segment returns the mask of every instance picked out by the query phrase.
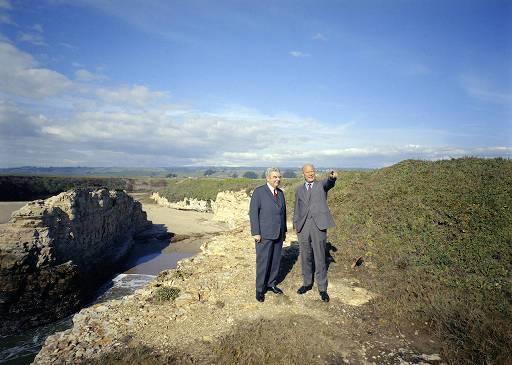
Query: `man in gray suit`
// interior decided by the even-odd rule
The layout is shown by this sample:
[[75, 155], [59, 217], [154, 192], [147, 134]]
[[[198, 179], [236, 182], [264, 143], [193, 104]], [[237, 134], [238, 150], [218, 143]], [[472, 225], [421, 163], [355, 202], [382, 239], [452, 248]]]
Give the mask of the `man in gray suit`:
[[281, 174], [279, 169], [275, 168], [268, 168], [266, 171], [267, 184], [257, 187], [254, 191], [251, 198], [249, 211], [251, 228], [251, 234], [255, 240], [256, 250], [256, 299], [263, 303], [266, 291], [271, 291], [276, 294], [283, 294], [282, 290], [277, 287], [277, 278], [279, 271], [281, 256], [282, 245], [286, 235], [286, 206], [283, 192], [279, 187], [281, 180]]
[[329, 302], [329, 297], [327, 290], [326, 241], [327, 228], [334, 226], [334, 221], [327, 205], [327, 192], [336, 185], [337, 174], [335, 171], [331, 171], [327, 179], [319, 181], [315, 180], [316, 171], [312, 164], [305, 164], [303, 167], [303, 174], [305, 182], [296, 189], [294, 210], [293, 225], [297, 233], [299, 242], [301, 261], [303, 280], [303, 284], [297, 291], [298, 294], [303, 294], [312, 289], [313, 281], [313, 259], [315, 266], [315, 274], [318, 288], [322, 301]]

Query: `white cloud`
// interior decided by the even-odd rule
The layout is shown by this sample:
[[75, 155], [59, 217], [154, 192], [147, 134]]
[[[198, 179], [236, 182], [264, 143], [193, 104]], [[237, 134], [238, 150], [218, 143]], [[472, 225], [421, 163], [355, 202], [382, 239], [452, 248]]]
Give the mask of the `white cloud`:
[[411, 76], [423, 76], [428, 75], [432, 73], [432, 70], [427, 66], [423, 64], [413, 64], [406, 66], [405, 70], [405, 74]]
[[[438, 159], [470, 155], [485, 156], [511, 156], [512, 147], [462, 148], [455, 146], [439, 146], [405, 143], [384, 136], [395, 135], [396, 131], [377, 130], [372, 132], [358, 128], [357, 123], [349, 121], [332, 125], [310, 118], [306, 118], [290, 113], [282, 113], [271, 115], [239, 105], [229, 105], [216, 112], [203, 112], [182, 106], [167, 105], [161, 98], [163, 93], [151, 91], [148, 87], [135, 86], [131, 88], [103, 89], [102, 100], [91, 99], [91, 105], [83, 104], [82, 109], [76, 109], [66, 118], [55, 118], [44, 122], [40, 129], [45, 138], [64, 149], [70, 146], [83, 151], [100, 151], [114, 159], [106, 165], [125, 165], [127, 156], [132, 164], [136, 161], [144, 161], [153, 165], [169, 163], [187, 165], [259, 165], [299, 166], [307, 160], [321, 166], [376, 166], [408, 158], [425, 159]], [[135, 104], [145, 104], [144, 108], [131, 108]], [[362, 133], [368, 137], [365, 141], [357, 137]], [[114, 108], [106, 100], [111, 100], [118, 108]], [[424, 130], [415, 134], [425, 136]], [[123, 156], [122, 160], [114, 156]]]
[[[453, 142], [447, 131], [411, 129], [366, 129], [358, 125], [358, 120], [340, 120], [330, 123], [288, 112], [270, 114], [242, 105], [228, 105], [209, 112], [198, 110], [189, 105], [169, 104], [169, 92], [153, 90], [146, 85], [99, 87], [93, 82], [84, 84], [80, 81], [96, 81], [103, 76], [81, 68], [75, 71], [76, 80], [70, 80], [60, 73], [39, 66], [32, 56], [5, 42], [0, 42], [0, 89], [7, 100], [0, 99], [0, 154], [3, 160], [8, 155], [8, 162], [0, 161], [0, 165], [46, 164], [105, 165], [131, 166], [194, 165], [299, 166], [308, 161], [320, 166], [352, 166], [363, 167], [387, 164], [407, 158], [436, 159], [470, 155], [512, 157], [512, 146], [462, 147]], [[60, 98], [47, 99], [53, 95]], [[20, 101], [19, 96], [27, 98]]]
[[321, 41], [327, 41], [327, 37], [324, 34], [320, 33], [315, 33], [317, 34], [313, 35], [312, 39], [314, 40]]
[[[486, 147], [466, 147], [405, 143], [382, 144], [381, 132], [375, 131], [376, 138], [369, 142], [361, 142], [356, 138], [361, 131], [354, 122], [333, 125], [287, 113], [269, 115], [241, 106], [230, 106], [223, 108], [226, 112], [206, 113], [180, 106], [179, 113], [174, 113], [174, 107], [166, 104], [155, 104], [142, 109], [121, 108], [114, 110], [108, 105], [96, 102], [88, 106], [84, 105], [84, 110], [74, 109], [65, 116], [44, 117], [8, 107], [0, 108], [0, 115], [7, 115], [0, 121], [15, 120], [25, 123], [15, 144], [12, 140], [1, 141], [22, 158], [28, 158], [25, 150], [29, 146], [34, 150], [41, 149], [52, 158], [46, 162], [55, 165], [64, 164], [64, 158], [82, 165], [98, 165], [97, 157], [101, 155], [101, 164], [122, 166], [139, 164], [157, 166], [169, 164], [185, 165], [300, 166], [307, 160], [319, 166], [336, 166], [374, 167], [396, 162], [407, 158], [424, 159], [440, 159], [472, 155], [492, 157], [497, 156], [512, 157], [512, 146]], [[24, 149], [20, 147], [22, 136], [26, 142]], [[49, 144], [53, 145], [54, 151], [49, 151]], [[13, 134], [15, 130], [13, 124], [10, 130]]]
[[25, 42], [40, 46], [45, 46], [47, 45], [42, 35], [38, 33], [32, 33], [20, 32], [17, 37], [18, 41], [23, 42]]
[[291, 56], [299, 58], [308, 57], [310, 56], [310, 54], [301, 52], [302, 51], [290, 51], [289, 53]]
[[4, 138], [9, 139], [14, 137], [15, 138], [22, 136], [36, 136], [40, 135], [41, 125], [45, 122], [44, 117], [32, 115], [19, 108], [14, 104], [6, 101], [0, 100], [0, 135]]
[[75, 46], [68, 43], [62, 42], [60, 42], [59, 45], [66, 48], [73, 50], [77, 49], [79, 48]]
[[0, 10], [11, 10], [12, 8], [12, 4], [11, 6], [10, 1], [6, 0], [0, 0]]
[[67, 2], [74, 4], [78, 3], [82, 6], [90, 7], [107, 15], [117, 18], [130, 25], [142, 31], [160, 36], [168, 40], [183, 43], [187, 43], [194, 42], [194, 39], [190, 32], [171, 30], [169, 28], [169, 24], [179, 21], [171, 15], [176, 13], [175, 5], [171, 2], [161, 1], [142, 2], [112, 1], [64, 0]]
[[87, 70], [83, 69], [80, 69], [75, 71], [75, 76], [76, 80], [85, 82], [100, 81], [107, 79], [108, 78], [104, 75], [96, 73], [93, 73]]
[[64, 75], [49, 69], [39, 68], [36, 61], [27, 53], [21, 51], [9, 43], [4, 42], [0, 42], [0, 87], [4, 93], [31, 98], [43, 98], [56, 95], [62, 92], [71, 86], [71, 82]]
[[43, 28], [41, 24], [34, 24], [31, 29], [40, 33], [43, 33]]
[[9, 0], [0, 0], [0, 24], [5, 24], [14, 25], [14, 23], [11, 19], [9, 15], [6, 13], [10, 10], [12, 10], [12, 6]]
[[10, 18], [9, 15], [5, 14], [0, 14], [0, 24], [14, 24]]
[[490, 102], [497, 104], [503, 104], [508, 106], [512, 105], [512, 94], [507, 90], [508, 92], [500, 90], [490, 81], [483, 78], [472, 75], [464, 75], [460, 77], [460, 82], [462, 87], [467, 94], [472, 97], [483, 101]]
[[152, 102], [160, 100], [167, 96], [167, 93], [158, 91], [151, 91], [146, 86], [138, 85], [130, 87], [124, 87], [108, 89], [101, 88], [96, 91], [96, 95], [105, 102], [117, 105], [126, 105], [142, 107]]

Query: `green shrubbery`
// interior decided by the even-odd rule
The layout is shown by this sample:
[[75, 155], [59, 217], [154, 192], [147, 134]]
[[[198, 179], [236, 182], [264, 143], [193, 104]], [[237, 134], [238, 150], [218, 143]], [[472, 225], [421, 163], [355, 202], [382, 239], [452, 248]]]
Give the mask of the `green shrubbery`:
[[347, 180], [336, 186], [330, 198], [337, 226], [331, 235], [331, 241], [338, 246], [337, 256], [342, 260], [363, 255], [375, 269], [368, 271], [370, 275], [361, 278], [382, 294], [378, 304], [382, 310], [395, 315], [397, 319], [429, 323], [446, 342], [446, 356], [454, 361], [465, 361], [473, 363], [504, 363], [511, 360], [509, 350], [512, 346], [512, 280], [512, 161], [500, 159], [483, 159], [466, 158], [436, 162], [404, 161], [394, 166], [369, 173], [346, 175]]
[[129, 190], [132, 183], [128, 179], [104, 177], [75, 177], [31, 176], [0, 176], [0, 200], [5, 201], [13, 201], [30, 200], [46, 198], [55, 195], [73, 188], [84, 187], [106, 187], [110, 189], [125, 189]]
[[180, 290], [181, 289], [174, 287], [160, 286], [162, 287], [158, 287], [156, 291], [154, 296], [156, 300], [160, 302], [167, 301], [174, 301], [178, 296], [179, 298]]
[[[211, 200], [215, 200], [218, 193], [224, 191], [237, 191], [244, 190], [248, 193], [256, 187], [265, 183], [265, 179], [239, 178], [222, 179], [216, 178], [187, 178], [189, 179], [173, 180], [168, 181], [168, 186], [164, 189], [159, 189], [159, 194], [172, 202], [182, 201], [185, 198], [194, 198], [207, 201]], [[299, 180], [295, 179], [283, 179], [283, 187], [287, 195], [291, 193], [293, 185]], [[286, 200], [289, 202], [293, 200]]]
[[163, 178], [142, 177], [126, 178], [121, 177], [85, 176], [16, 176], [0, 175], [0, 201], [20, 201], [27, 200], [44, 199], [49, 197], [74, 188], [96, 188], [105, 187], [111, 190], [120, 189], [130, 192], [143, 191], [153, 191], [157, 189], [165, 188], [169, 179]]

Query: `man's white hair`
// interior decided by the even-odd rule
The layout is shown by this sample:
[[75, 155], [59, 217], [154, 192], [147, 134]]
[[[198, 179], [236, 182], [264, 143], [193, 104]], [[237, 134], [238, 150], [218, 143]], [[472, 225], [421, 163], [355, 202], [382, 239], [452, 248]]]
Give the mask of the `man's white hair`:
[[279, 168], [273, 167], [269, 167], [268, 169], [267, 167], [265, 174], [266, 178], [268, 178], [270, 176], [272, 172], [276, 172], [280, 174], [282, 173], [280, 172]]
[[302, 170], [304, 171], [306, 167], [311, 167], [314, 171], [315, 169], [315, 168], [313, 164], [311, 163], [307, 163], [303, 165]]

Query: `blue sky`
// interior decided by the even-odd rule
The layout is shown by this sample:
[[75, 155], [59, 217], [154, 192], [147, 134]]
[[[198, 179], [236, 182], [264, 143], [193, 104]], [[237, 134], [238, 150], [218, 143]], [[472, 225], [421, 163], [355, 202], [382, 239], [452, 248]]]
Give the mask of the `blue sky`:
[[331, 1], [134, 1], [42, 0], [36, 2], [0, 0], [0, 166], [179, 166], [183, 165], [300, 166], [306, 162], [335, 167], [383, 167], [407, 158], [437, 159], [467, 156], [512, 157], [512, 1], [481, 0]]

